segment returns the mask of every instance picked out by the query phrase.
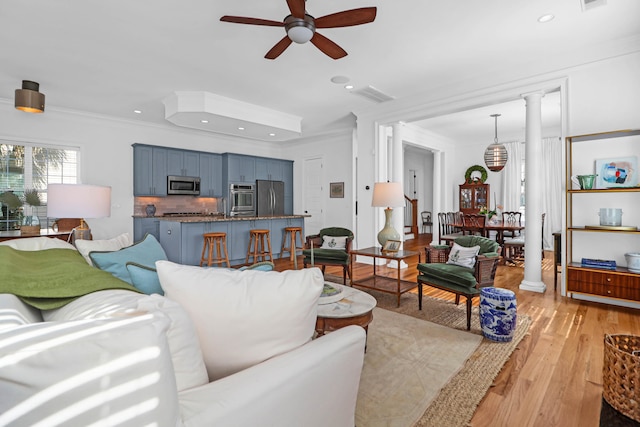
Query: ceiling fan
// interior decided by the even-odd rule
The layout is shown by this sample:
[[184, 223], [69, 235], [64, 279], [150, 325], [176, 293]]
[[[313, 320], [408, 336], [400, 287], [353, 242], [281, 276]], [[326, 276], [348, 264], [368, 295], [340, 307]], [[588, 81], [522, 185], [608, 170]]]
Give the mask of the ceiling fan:
[[305, 6], [305, 0], [287, 0], [287, 4], [291, 13], [281, 22], [257, 18], [230, 16], [224, 16], [219, 19], [224, 22], [256, 25], [285, 27], [287, 35], [274, 45], [272, 49], [264, 57], [268, 59], [276, 59], [293, 42], [302, 44], [310, 41], [321, 51], [333, 59], [338, 59], [346, 56], [347, 52], [334, 42], [316, 32], [316, 28], [335, 28], [359, 25], [373, 22], [376, 16], [376, 7], [370, 7], [348, 10], [324, 16], [317, 19], [306, 13]]

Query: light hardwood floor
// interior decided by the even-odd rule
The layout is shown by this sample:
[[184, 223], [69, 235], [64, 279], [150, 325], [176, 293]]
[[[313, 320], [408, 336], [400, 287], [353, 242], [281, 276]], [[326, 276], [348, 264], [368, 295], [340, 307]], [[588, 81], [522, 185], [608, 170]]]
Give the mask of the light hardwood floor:
[[[516, 294], [519, 314], [529, 315], [533, 321], [528, 335], [521, 342], [498, 376], [476, 411], [471, 423], [472, 427], [493, 426], [587, 427], [599, 425], [602, 390], [603, 338], [606, 333], [619, 333], [640, 335], [640, 314], [637, 310], [575, 300], [561, 296], [559, 290], [553, 291], [553, 268], [544, 269], [542, 277], [548, 289], [542, 294], [518, 289], [523, 276], [523, 268], [515, 266], [499, 266], [495, 286], [513, 290]], [[415, 239], [405, 241], [405, 249], [422, 251], [431, 242], [431, 234], [421, 234]], [[426, 295], [453, 300], [454, 295], [426, 288]], [[416, 267], [415, 262], [403, 271], [403, 278], [415, 281]], [[370, 265], [358, 264], [353, 266], [356, 277], [370, 273]], [[276, 270], [293, 269], [293, 263], [288, 259], [276, 260]], [[327, 273], [341, 275], [341, 269], [327, 267]], [[554, 254], [548, 251], [544, 258], [551, 258]], [[302, 265], [301, 255], [298, 259], [299, 269]]]

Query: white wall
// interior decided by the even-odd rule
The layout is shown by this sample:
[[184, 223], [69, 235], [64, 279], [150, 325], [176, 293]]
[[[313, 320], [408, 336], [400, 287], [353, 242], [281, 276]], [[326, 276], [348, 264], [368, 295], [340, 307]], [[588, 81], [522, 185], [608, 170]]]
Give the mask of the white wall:
[[15, 109], [12, 102], [0, 102], [0, 139], [63, 146], [79, 147], [81, 151], [81, 170], [80, 177], [81, 183], [112, 186], [112, 212], [110, 218], [88, 220], [95, 239], [108, 238], [124, 232], [133, 232], [133, 156], [132, 143], [139, 143], [214, 152], [232, 152], [262, 156], [290, 158], [281, 155], [279, 145], [246, 140], [198, 131], [193, 131], [171, 125], [161, 126], [113, 119], [48, 108], [43, 114], [28, 114]]
[[[355, 232], [354, 223], [355, 202], [353, 173], [354, 163], [352, 136], [352, 130], [343, 130], [336, 133], [301, 139], [286, 143], [287, 147], [283, 149], [289, 159], [294, 159], [294, 213], [305, 213], [305, 198], [303, 185], [304, 181], [304, 160], [319, 157], [323, 159], [323, 222], [325, 226], [345, 227]], [[329, 186], [330, 182], [344, 182], [344, 198], [329, 198]], [[318, 231], [310, 229], [305, 231], [306, 234], [312, 234]]]

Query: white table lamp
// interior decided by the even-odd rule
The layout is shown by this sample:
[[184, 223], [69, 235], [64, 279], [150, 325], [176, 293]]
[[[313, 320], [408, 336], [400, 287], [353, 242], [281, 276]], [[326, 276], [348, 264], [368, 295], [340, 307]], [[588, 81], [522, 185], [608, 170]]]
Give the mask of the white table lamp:
[[54, 218], [80, 218], [81, 222], [80, 226], [74, 229], [74, 239], [89, 239], [91, 234], [84, 218], [101, 218], [110, 216], [111, 208], [111, 187], [93, 185], [75, 184], [49, 184], [47, 188], [47, 216]]
[[404, 197], [404, 192], [401, 183], [395, 182], [379, 182], [374, 184], [372, 203], [372, 207], [386, 207], [385, 212], [385, 227], [378, 233], [377, 238], [379, 243], [383, 248], [387, 240], [400, 240], [400, 234], [393, 227], [391, 222], [393, 211], [392, 207], [399, 207], [404, 206], [405, 202]]

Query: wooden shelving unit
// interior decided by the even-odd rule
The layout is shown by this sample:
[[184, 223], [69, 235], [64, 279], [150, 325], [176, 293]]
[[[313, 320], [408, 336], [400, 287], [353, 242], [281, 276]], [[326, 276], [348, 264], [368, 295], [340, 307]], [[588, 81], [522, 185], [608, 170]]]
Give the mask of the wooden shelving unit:
[[[629, 152], [628, 147], [633, 144], [640, 144], [640, 130], [624, 130], [586, 135], [572, 136], [566, 138], [567, 167], [566, 172], [566, 197], [567, 213], [565, 234], [567, 240], [566, 247], [567, 294], [571, 296], [575, 294], [601, 298], [603, 302], [615, 304], [619, 301], [632, 302], [640, 302], [640, 274], [631, 273], [627, 268], [618, 266], [615, 270], [598, 269], [582, 266], [579, 253], [588, 258], [619, 259], [624, 255], [624, 247], [634, 247], [640, 251], [640, 230], [631, 230], [588, 228], [592, 224], [585, 220], [584, 206], [595, 211], [598, 202], [617, 203], [638, 208], [632, 209], [632, 225], [640, 226], [640, 186], [631, 187], [599, 188], [584, 190], [572, 188], [572, 176], [591, 167], [585, 159], [595, 155], [591, 152], [581, 153], [581, 145], [587, 146], [586, 151], [593, 150], [595, 140], [599, 144], [607, 144], [602, 151], [610, 154], [603, 156], [609, 158], [619, 154], [617, 148], [622, 146], [615, 141], [619, 138], [626, 138], [626, 152], [623, 147], [621, 158]], [[585, 233], [589, 233], [590, 244], [586, 245], [582, 242], [575, 242]], [[638, 149], [634, 147], [632, 153], [639, 153]], [[582, 201], [580, 207], [574, 206]], [[589, 141], [592, 145], [584, 144]]]

